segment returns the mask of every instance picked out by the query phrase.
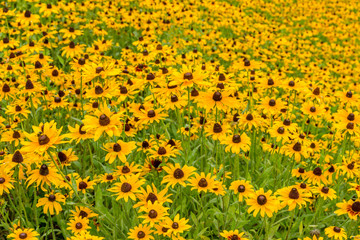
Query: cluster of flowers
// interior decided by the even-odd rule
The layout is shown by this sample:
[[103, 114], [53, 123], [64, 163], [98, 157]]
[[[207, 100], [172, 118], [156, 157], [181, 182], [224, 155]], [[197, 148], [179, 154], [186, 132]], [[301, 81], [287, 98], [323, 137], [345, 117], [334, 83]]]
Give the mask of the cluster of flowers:
[[[356, 1], [299, 1], [295, 2], [258, 0], [254, 1], [169, 1], [60, 1], [49, 4], [26, 0], [22, 4], [12, 0], [2, 4], [0, 19], [0, 77], [1, 123], [0, 154], [0, 220], [8, 238], [32, 240], [47, 237], [72, 240], [121, 239], [209, 239], [223, 238], [234, 240], [261, 239], [250, 230], [262, 233], [258, 226], [263, 217], [265, 239], [269, 238], [271, 224], [275, 225], [283, 238], [315, 239], [322, 240], [324, 235], [332, 239], [360, 238], [356, 221], [360, 215], [360, 162], [359, 72], [358, 21]], [[204, 230], [191, 228], [197, 224], [195, 214], [205, 223], [206, 212], [212, 208], [222, 209], [224, 216], [222, 224], [212, 223]], [[306, 227], [305, 236], [296, 230], [291, 236], [294, 218], [306, 219], [309, 215], [312, 219]], [[290, 211], [292, 221], [282, 233], [274, 223], [277, 216], [287, 216]], [[232, 225], [227, 218], [232, 202], [238, 205]], [[248, 225], [236, 225], [236, 220], [250, 218]], [[310, 232], [312, 224], [321, 228]], [[210, 205], [206, 202], [211, 199], [217, 199]]]

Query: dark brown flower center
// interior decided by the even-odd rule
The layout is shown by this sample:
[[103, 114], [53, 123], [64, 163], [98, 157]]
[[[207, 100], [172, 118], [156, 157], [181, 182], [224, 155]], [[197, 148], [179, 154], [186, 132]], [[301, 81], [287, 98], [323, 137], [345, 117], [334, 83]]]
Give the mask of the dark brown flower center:
[[199, 96], [199, 92], [195, 89], [192, 89], [191, 94], [192, 98], [193, 97]]
[[88, 213], [82, 210], [81, 210], [79, 214], [79, 216], [83, 217], [81, 218], [86, 218], [88, 215]]
[[151, 218], [155, 218], [159, 215], [158, 214], [155, 210], [151, 209], [153, 210], [150, 210], [148, 216]]
[[175, 221], [172, 225], [173, 230], [174, 229], [178, 229], [179, 228], [179, 224], [176, 222]]
[[103, 93], [104, 91], [102, 87], [100, 86], [96, 86], [95, 89], [95, 94], [97, 94], [98, 95]]
[[273, 106], [272, 107], [276, 105], [276, 103], [274, 99], [270, 99], [269, 104], [269, 106]]
[[351, 163], [347, 165], [347, 167], [349, 170], [353, 170], [355, 166], [355, 162], [351, 162]]
[[61, 98], [59, 97], [55, 97], [54, 100], [54, 102], [59, 103], [61, 102]]
[[207, 187], [208, 185], [208, 183], [206, 179], [205, 178], [201, 178], [198, 183], [198, 187], [199, 186], [203, 188]]
[[248, 121], [252, 121], [254, 119], [252, 114], [247, 114], [246, 119]]
[[118, 143], [115, 143], [113, 146], [113, 151], [118, 152], [120, 152], [122, 148], [121, 147]]
[[238, 235], [232, 235], [230, 238], [230, 240], [239, 240], [239, 239]]
[[28, 235], [25, 233], [20, 233], [19, 236], [20, 239], [26, 239]]
[[164, 233], [168, 232], [169, 228], [163, 227], [162, 228], [162, 232], [164, 232]]
[[319, 87], [318, 87], [314, 89], [313, 92], [314, 95], [320, 95], [320, 91]]
[[298, 190], [296, 188], [292, 188], [289, 194], [289, 198], [292, 199], [298, 199], [300, 196]]
[[270, 86], [274, 85], [274, 80], [271, 78], [269, 78], [268, 80], [268, 84], [267, 82], [268, 86]]
[[321, 189], [321, 193], [322, 192], [326, 194], [329, 192], [329, 188], [328, 187], [324, 187]]
[[348, 91], [346, 94], [347, 99], [348, 98], [352, 98], [353, 95], [351, 91]]
[[355, 119], [355, 115], [352, 113], [350, 113], [347, 118], [349, 121], [354, 121]]
[[137, 238], [142, 239], [140, 238], [145, 238], [145, 233], [143, 231], [139, 231], [137, 234]]
[[108, 126], [106, 125], [110, 124], [110, 118], [104, 114], [102, 114], [99, 118], [99, 124], [102, 126]]
[[158, 200], [157, 196], [153, 193], [149, 193], [148, 197], [146, 198], [146, 202], [151, 201], [151, 203], [156, 203], [154, 202]]
[[45, 164], [44, 164], [40, 167], [39, 174], [43, 176], [47, 176], [49, 174], [49, 170], [47, 165]]
[[79, 66], [80, 65], [84, 65], [85, 63], [85, 59], [84, 58], [80, 58], [78, 61]]
[[163, 48], [161, 44], [159, 44], [156, 46], [156, 50], [162, 50]]
[[44, 134], [40, 135], [38, 138], [38, 142], [40, 145], [44, 145], [50, 142], [50, 140], [48, 136]]
[[294, 151], [299, 152], [301, 151], [301, 143], [298, 142], [294, 144], [293, 149]]
[[221, 101], [222, 100], [222, 96], [220, 92], [215, 92], [213, 95], [212, 99], [215, 101]]
[[166, 154], [166, 150], [165, 147], [159, 147], [158, 152], [159, 155], [162, 155]]
[[306, 171], [302, 168], [299, 168], [298, 171], [300, 173], [304, 173]]
[[283, 123], [285, 126], [289, 126], [291, 123], [292, 122], [288, 119], [285, 119], [283, 122]]
[[241, 142], [241, 138], [240, 135], [237, 134], [232, 137], [232, 142], [235, 143], [240, 143]]
[[238, 192], [242, 193], [245, 192], [246, 189], [244, 185], [239, 185], [237, 189], [238, 191]]
[[244, 66], [248, 67], [251, 66], [250, 60], [246, 59], [244, 61]]
[[25, 83], [25, 87], [28, 91], [30, 89], [34, 89], [34, 86], [31, 80], [27, 80], [26, 85]]
[[2, 91], [5, 92], [3, 93], [10, 92], [10, 88], [8, 84], [5, 83], [2, 88]]
[[83, 227], [82, 223], [78, 222], [78, 224], [77, 222], [75, 226], [76, 228], [77, 229], [82, 229]]
[[16, 139], [20, 138], [20, 133], [18, 131], [14, 131], [12, 136], [15, 140]]
[[333, 228], [334, 232], [339, 233], [341, 232], [341, 229], [339, 227], [335, 227]]
[[313, 106], [310, 108], [310, 112], [314, 112], [312, 113], [316, 112], [316, 108]]
[[257, 198], [257, 203], [260, 205], [265, 205], [267, 203], [267, 199], [266, 196], [262, 195], [259, 195]]
[[215, 123], [213, 127], [213, 131], [214, 133], [218, 133], [222, 132], [222, 128], [220, 124], [219, 123]]
[[121, 86], [120, 89], [120, 93], [123, 94], [127, 94], [128, 92], [127, 88], [125, 86]]
[[86, 131], [83, 131], [82, 129], [84, 126], [84, 124], [81, 124], [79, 127], [79, 133], [83, 135], [84, 134], [86, 134]]
[[28, 10], [26, 10], [24, 15], [26, 18], [30, 18], [31, 16], [31, 12]]
[[291, 87], [294, 87], [295, 86], [295, 82], [293, 81], [289, 81], [288, 85]]
[[123, 183], [121, 186], [121, 191], [125, 193], [129, 192], [132, 188], [132, 186], [128, 183]]
[[129, 173], [130, 172], [130, 168], [127, 166], [123, 166], [122, 171], [122, 173]]
[[284, 134], [285, 130], [283, 127], [279, 127], [277, 130], [278, 133], [280, 134]]
[[52, 71], [52, 76], [55, 77], [59, 76], [59, 74], [58, 69], [57, 71], [56, 69]]
[[142, 148], [147, 149], [145, 148], [149, 148], [150, 144], [146, 141], [143, 141], [142, 144]]
[[110, 180], [109, 181], [114, 179], [113, 175], [110, 174], [106, 176], [106, 180]]
[[51, 194], [50, 194], [48, 198], [48, 199], [50, 202], [54, 202], [56, 199], [55, 195]]
[[96, 70], [97, 75], [98, 74], [102, 72], [103, 70], [104, 72], [104, 68], [102, 67], [97, 67]]
[[5, 182], [5, 178], [1, 177], [0, 178], [0, 184], [6, 183]]
[[346, 128], [352, 130], [354, 129], [354, 123], [351, 122], [347, 124]]
[[13, 156], [12, 159], [13, 162], [17, 163], [21, 163], [25, 160], [24, 159], [22, 155], [19, 151], [16, 151]]
[[302, 189], [306, 189], [307, 185], [305, 183], [301, 183], [300, 186]]
[[317, 176], [321, 176], [322, 175], [322, 171], [320, 167], [316, 167], [313, 171], [313, 174]]
[[151, 111], [148, 111], [147, 115], [150, 119], [151, 118], [155, 117], [156, 114], [154, 110], [149, 110]]
[[149, 73], [146, 78], [148, 80], [154, 80], [155, 79], [155, 75], [153, 73]]
[[351, 207], [354, 212], [360, 212], [360, 202], [357, 201], [353, 203]]
[[193, 77], [192, 73], [188, 72], [183, 75], [183, 79], [190, 80], [194, 79], [193, 78]]
[[79, 183], [79, 189], [82, 190], [87, 188], [88, 186], [88, 184], [86, 182], [82, 181]]
[[58, 159], [61, 161], [59, 162], [64, 162], [68, 159], [67, 158], [66, 154], [60, 151], [59, 153], [58, 151]]
[[183, 178], [184, 177], [184, 173], [181, 169], [177, 168], [174, 172], [173, 174], [174, 178], [179, 179]]
[[171, 102], [178, 102], [178, 97], [176, 95], [172, 95], [171, 98]]

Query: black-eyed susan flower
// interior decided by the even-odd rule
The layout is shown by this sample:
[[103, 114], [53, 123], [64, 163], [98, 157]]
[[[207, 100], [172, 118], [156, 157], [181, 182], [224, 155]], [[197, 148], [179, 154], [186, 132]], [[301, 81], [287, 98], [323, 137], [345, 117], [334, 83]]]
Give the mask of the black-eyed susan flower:
[[248, 198], [254, 191], [253, 187], [249, 181], [243, 180], [237, 180], [233, 182], [232, 182], [229, 188], [229, 189], [234, 191], [235, 194], [238, 194], [239, 201], [242, 202], [244, 198], [245, 199]]
[[199, 173], [201, 174], [195, 173], [194, 176], [189, 180], [191, 187], [192, 185], [192, 190], [195, 189], [199, 192], [205, 191], [204, 192], [210, 191], [213, 188], [215, 187], [215, 176], [211, 176], [211, 173], [206, 174], [203, 172]]
[[87, 231], [89, 229], [90, 229], [89, 223], [89, 219], [88, 218], [78, 217], [74, 217], [73, 219], [69, 219], [71, 220], [67, 223], [68, 227], [66, 229], [71, 231], [72, 233], [77, 234]]
[[334, 212], [338, 215], [340, 215], [347, 214], [350, 219], [357, 220], [357, 217], [360, 216], [360, 201], [356, 200], [357, 201], [351, 200], [348, 201], [344, 200], [342, 201], [344, 202], [338, 203], [335, 205], [341, 209], [339, 209]]
[[83, 128], [85, 131], [92, 130], [94, 131], [94, 140], [97, 141], [101, 136], [104, 132], [110, 137], [115, 136], [120, 136], [121, 132], [121, 128], [120, 117], [118, 113], [114, 113], [110, 111], [110, 109], [106, 106], [104, 106], [94, 112], [95, 116], [87, 115], [86, 115], [84, 120], [83, 121], [83, 122], [85, 126]]
[[71, 210], [71, 214], [73, 218], [77, 217], [87, 218], [89, 219], [97, 216], [99, 215], [93, 212], [93, 211], [86, 207], [80, 207], [76, 206], [75, 209], [76, 210]]
[[307, 202], [310, 202], [310, 197], [312, 197], [311, 193], [301, 188], [292, 187], [290, 186], [291, 187], [286, 187], [278, 190], [276, 193], [278, 195], [278, 199], [283, 207], [288, 206], [289, 206], [289, 211], [293, 210], [297, 207], [301, 208], [306, 206]]
[[39, 233], [34, 230], [36, 229], [26, 228], [22, 228], [18, 227], [20, 228], [14, 229], [14, 231], [6, 237], [10, 238], [8, 239], [19, 240], [38, 240]]
[[9, 171], [5, 169], [0, 169], [0, 196], [2, 196], [4, 192], [7, 193], [9, 193], [9, 189], [10, 190], [14, 188], [13, 184], [14, 180], [12, 176], [13, 175], [13, 171]]
[[184, 218], [180, 218], [180, 215], [178, 214], [174, 217], [173, 221], [171, 218], [167, 217], [164, 221], [164, 226], [169, 229], [170, 232], [175, 235], [179, 233], [184, 233], [182, 232], [186, 231], [191, 228], [191, 226], [187, 224], [189, 220]]
[[45, 214], [50, 213], [50, 215], [56, 215], [63, 210], [60, 203], [65, 203], [65, 196], [60, 193], [53, 193], [53, 192], [49, 194], [44, 195], [46, 196], [44, 197], [39, 199], [37, 205], [36, 203], [36, 207], [40, 207], [43, 206], [43, 210]]
[[168, 203], [172, 203], [172, 201], [170, 198], [171, 194], [167, 194], [168, 190], [169, 189], [165, 188], [159, 192], [157, 188], [156, 188], [154, 184], [150, 185], [147, 185], [146, 188], [141, 188], [139, 192], [136, 195], [139, 200], [139, 202], [138, 203], [134, 205], [134, 208], [141, 206], [147, 206], [149, 202], [154, 203], [157, 201], [161, 204], [168, 202]]
[[140, 191], [139, 187], [144, 184], [145, 180], [139, 178], [139, 175], [127, 175], [123, 176], [120, 176], [119, 181], [120, 182], [115, 183], [113, 187], [107, 190], [116, 194], [113, 194], [117, 196], [116, 200], [123, 199], [127, 202], [129, 198], [135, 201], [136, 199], [136, 195], [134, 195]]
[[243, 237], [244, 233], [245, 232], [241, 232], [238, 230], [236, 230], [232, 231], [234, 230], [228, 231], [225, 230], [219, 234], [226, 239], [235, 240], [248, 240], [248, 238]]
[[30, 141], [24, 141], [23, 144], [24, 145], [23, 150], [26, 152], [33, 152], [42, 153], [46, 152], [49, 148], [53, 148], [58, 144], [62, 143], [63, 136], [60, 135], [61, 131], [62, 131], [62, 127], [59, 129], [56, 128], [56, 124], [53, 120], [49, 123], [41, 124], [41, 125], [37, 127], [33, 127], [34, 131], [35, 132], [30, 134], [25, 132], [25, 137]]
[[77, 180], [76, 178], [77, 191], [79, 192], [86, 193], [87, 190], [90, 190], [94, 188], [95, 182], [90, 180], [90, 176], [89, 176], [85, 178], [80, 178], [80, 176]]
[[54, 185], [57, 186], [59, 185], [61, 180], [61, 176], [57, 171], [54, 166], [45, 164], [42, 164], [42, 165], [33, 170], [30, 171], [30, 175], [26, 180], [28, 187], [33, 183], [36, 182], [36, 187], [40, 186], [42, 190], [46, 191], [44, 187], [44, 183], [48, 186]]
[[140, 165], [133, 162], [131, 163], [126, 162], [125, 165], [121, 166], [117, 166], [115, 172], [114, 170], [114, 175], [116, 176], [129, 175], [136, 174], [141, 172], [141, 167]]
[[227, 152], [236, 153], [234, 154], [239, 154], [241, 150], [245, 152], [249, 151], [251, 142], [249, 137], [245, 134], [247, 133], [243, 133], [241, 134], [235, 134], [227, 136], [227, 137], [220, 142], [225, 145], [226, 145], [225, 150]]
[[147, 206], [143, 206], [140, 208], [140, 212], [145, 212], [145, 214], [138, 217], [144, 219], [143, 222], [145, 224], [150, 224], [150, 226], [154, 226], [154, 224], [158, 223], [165, 219], [165, 218], [168, 214], [168, 212], [167, 212], [169, 208], [164, 207], [164, 206], [157, 201], [156, 200], [153, 204], [149, 199]]
[[254, 212], [253, 213], [253, 214], [255, 218], [260, 211], [261, 218], [262, 216], [263, 218], [266, 214], [268, 217], [272, 217], [274, 212], [278, 211], [280, 207], [280, 203], [278, 199], [270, 194], [272, 194], [272, 191], [270, 190], [266, 192], [261, 188], [253, 193], [252, 193], [246, 201], [247, 205], [249, 205], [248, 213]]
[[325, 228], [325, 234], [330, 238], [339, 240], [346, 239], [347, 239], [347, 235], [344, 229], [336, 226], [332, 226]]
[[168, 166], [163, 167], [163, 170], [168, 174], [163, 178], [162, 183], [167, 183], [167, 186], [170, 186], [174, 188], [175, 184], [180, 184], [181, 186], [186, 187], [187, 183], [186, 182], [193, 174], [196, 170], [196, 168], [191, 166], [184, 165], [182, 168], [179, 163], [174, 164], [176, 165], [170, 164], [166, 165]]
[[108, 152], [105, 158], [105, 160], [109, 162], [110, 164], [114, 162], [116, 158], [120, 159], [124, 164], [126, 161], [126, 156], [130, 154], [136, 147], [136, 143], [133, 141], [127, 142], [121, 141], [123, 140], [119, 140], [115, 143], [106, 143], [104, 146], [104, 150]]
[[150, 240], [155, 238], [151, 235], [153, 232], [153, 230], [151, 230], [151, 226], [143, 224], [138, 224], [140, 225], [136, 226], [132, 229], [131, 228], [129, 234], [128, 232], [129, 237], [128, 237], [129, 239], [140, 240]]

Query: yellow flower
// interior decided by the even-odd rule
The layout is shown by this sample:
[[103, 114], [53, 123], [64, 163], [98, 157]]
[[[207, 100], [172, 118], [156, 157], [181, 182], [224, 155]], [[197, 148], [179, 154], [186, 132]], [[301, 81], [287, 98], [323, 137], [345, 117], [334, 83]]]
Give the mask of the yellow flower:
[[114, 162], [117, 156], [123, 163], [126, 163], [126, 156], [130, 154], [136, 147], [136, 143], [134, 141], [128, 142], [124, 142], [121, 140], [119, 140], [115, 143], [106, 143], [104, 146], [104, 150], [108, 152], [108, 153], [105, 158], [105, 161], [108, 161], [110, 164]]
[[250, 195], [248, 199], [246, 199], [246, 203], [250, 206], [248, 210], [248, 214], [249, 213], [253, 212], [255, 218], [260, 211], [261, 218], [262, 216], [263, 218], [266, 214], [268, 217], [272, 217], [274, 212], [278, 211], [280, 207], [280, 202], [273, 196], [271, 196], [272, 192], [271, 190], [270, 190], [265, 193], [262, 187], [259, 190], [251, 194]]
[[[60, 211], [62, 211], [62, 207], [61, 207], [60, 203], [65, 203], [65, 196], [59, 193], [52, 193], [50, 194], [46, 194], [44, 198], [40, 198], [37, 203], [36, 207], [44, 206], [44, 212], [46, 215], [49, 211], [50, 215], [59, 214]], [[55, 213], [54, 211], [55, 209]]]

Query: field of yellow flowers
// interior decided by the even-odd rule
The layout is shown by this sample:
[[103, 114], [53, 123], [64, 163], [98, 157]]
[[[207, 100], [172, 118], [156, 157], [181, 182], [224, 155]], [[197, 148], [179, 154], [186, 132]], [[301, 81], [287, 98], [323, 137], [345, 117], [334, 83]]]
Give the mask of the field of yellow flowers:
[[0, 2], [0, 240], [34, 240], [38, 239], [67, 240], [182, 240], [186, 239], [199, 240], [295, 240], [360, 239], [360, 100], [360, 20], [360, 2], [355, 0], [173, 0], [169, 1], [155, 0], [132, 1], [128, 0], [9, 0]]

